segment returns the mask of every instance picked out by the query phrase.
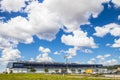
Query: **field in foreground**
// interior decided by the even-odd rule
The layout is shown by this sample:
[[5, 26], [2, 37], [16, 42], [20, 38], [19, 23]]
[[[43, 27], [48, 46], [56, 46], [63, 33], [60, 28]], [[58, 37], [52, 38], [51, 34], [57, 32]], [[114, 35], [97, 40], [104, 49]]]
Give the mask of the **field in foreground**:
[[98, 77], [89, 76], [77, 75], [62, 75], [48, 74], [0, 74], [0, 80], [120, 80], [120, 78], [118, 79], [117, 77], [116, 79], [112, 78]]

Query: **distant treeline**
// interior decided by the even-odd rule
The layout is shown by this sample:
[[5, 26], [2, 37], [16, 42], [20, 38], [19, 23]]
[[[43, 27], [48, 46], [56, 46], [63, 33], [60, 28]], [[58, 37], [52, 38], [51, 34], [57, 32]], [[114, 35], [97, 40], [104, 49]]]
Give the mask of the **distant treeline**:
[[116, 65], [110, 66], [112, 65], [108, 66], [103, 66], [103, 68], [106, 68], [110, 70], [120, 68], [120, 65]]

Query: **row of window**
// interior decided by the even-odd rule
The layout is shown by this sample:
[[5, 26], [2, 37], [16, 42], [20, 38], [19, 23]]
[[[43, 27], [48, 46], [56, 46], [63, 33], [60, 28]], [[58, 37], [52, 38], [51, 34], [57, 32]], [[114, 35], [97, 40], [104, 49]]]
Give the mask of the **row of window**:
[[[57, 68], [62, 67], [74, 67], [72, 68], [77, 67], [75, 68], [83, 67], [87, 67], [96, 68], [94, 67], [99, 68], [103, 67], [101, 66], [103, 65], [85, 65], [75, 64], [77, 65], [73, 64], [75, 65], [69, 64], [35, 64], [21, 63], [13, 63], [13, 68], [21, 68], [26, 67], [24, 68], [35, 67], [35, 68], [46, 67], [51, 68], [56, 67], [54, 68], [59, 67]], [[7, 64], [10, 65], [12, 64]]]

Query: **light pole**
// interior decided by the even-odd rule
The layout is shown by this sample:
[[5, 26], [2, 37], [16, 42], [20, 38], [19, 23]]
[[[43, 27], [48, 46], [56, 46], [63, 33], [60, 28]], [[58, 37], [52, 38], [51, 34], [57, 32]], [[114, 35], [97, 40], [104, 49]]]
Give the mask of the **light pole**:
[[64, 57], [66, 61], [66, 73], [68, 73], [67, 69], [68, 71], [68, 55], [66, 53]]

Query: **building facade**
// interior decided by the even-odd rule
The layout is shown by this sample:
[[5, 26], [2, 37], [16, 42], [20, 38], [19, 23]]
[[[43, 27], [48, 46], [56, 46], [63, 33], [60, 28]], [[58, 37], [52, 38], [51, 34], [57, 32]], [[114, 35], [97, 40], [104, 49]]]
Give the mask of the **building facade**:
[[24, 61], [20, 61], [18, 62], [9, 62], [7, 66], [6, 71], [8, 73], [12, 73], [10, 72], [15, 73], [28, 73], [32, 72], [32, 70], [36, 73], [72, 73], [76, 74], [81, 73], [92, 73], [96, 71], [98, 71], [104, 66], [101, 64], [84, 64], [70, 63], [64, 64], [66, 63], [53, 63], [55, 62], [51, 63], [47, 63], [43, 62], [45, 63], [39, 62], [32, 62]]

